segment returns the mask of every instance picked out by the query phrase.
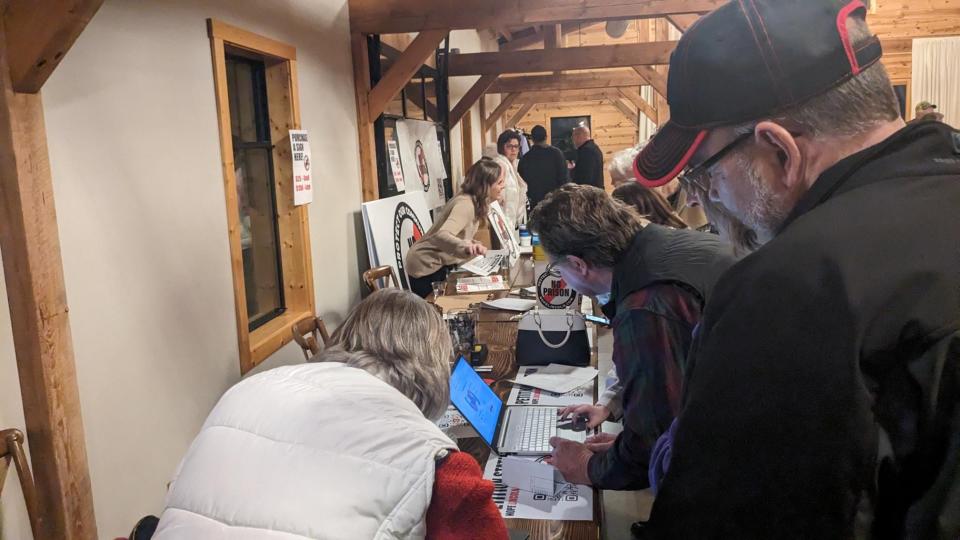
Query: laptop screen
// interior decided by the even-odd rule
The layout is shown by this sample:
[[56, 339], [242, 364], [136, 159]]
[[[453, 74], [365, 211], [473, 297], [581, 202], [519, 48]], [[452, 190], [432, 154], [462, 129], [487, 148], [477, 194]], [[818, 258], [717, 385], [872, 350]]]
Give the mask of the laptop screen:
[[492, 446], [500, 414], [503, 404], [501, 400], [473, 369], [461, 355], [451, 375], [450, 382], [450, 389], [451, 401], [454, 405], [488, 444]]

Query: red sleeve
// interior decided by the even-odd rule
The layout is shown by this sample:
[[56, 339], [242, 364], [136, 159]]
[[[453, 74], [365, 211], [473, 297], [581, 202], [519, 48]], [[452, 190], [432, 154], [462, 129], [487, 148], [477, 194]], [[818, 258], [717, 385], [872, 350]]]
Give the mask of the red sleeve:
[[482, 478], [481, 468], [470, 454], [461, 452], [453, 452], [437, 466], [432, 497], [426, 516], [427, 532], [426, 538], [430, 540], [459, 540], [466, 538], [481, 540], [493, 539], [498, 540], [506, 539], [508, 535], [505, 523], [493, 501], [493, 483]]

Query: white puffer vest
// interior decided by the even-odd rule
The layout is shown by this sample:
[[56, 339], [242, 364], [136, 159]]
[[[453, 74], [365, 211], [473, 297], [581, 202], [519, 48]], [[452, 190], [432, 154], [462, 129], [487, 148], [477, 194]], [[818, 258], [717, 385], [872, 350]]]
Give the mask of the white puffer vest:
[[228, 390], [210, 414], [184, 458], [173, 483], [154, 540], [202, 539], [206, 540], [368, 539], [419, 538], [425, 537], [425, 515], [431, 499], [437, 458], [456, 448], [453, 442], [425, 417], [413, 403], [394, 388], [365, 371], [333, 362], [281, 367], [250, 377]]

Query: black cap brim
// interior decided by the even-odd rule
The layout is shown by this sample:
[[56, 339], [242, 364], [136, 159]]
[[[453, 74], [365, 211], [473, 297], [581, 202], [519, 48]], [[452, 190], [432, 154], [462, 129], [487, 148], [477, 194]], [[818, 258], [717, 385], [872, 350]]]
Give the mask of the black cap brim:
[[681, 173], [706, 137], [707, 130], [682, 127], [671, 121], [664, 125], [647, 144], [634, 161], [634, 171], [637, 181], [647, 187], [658, 187], [668, 183]]

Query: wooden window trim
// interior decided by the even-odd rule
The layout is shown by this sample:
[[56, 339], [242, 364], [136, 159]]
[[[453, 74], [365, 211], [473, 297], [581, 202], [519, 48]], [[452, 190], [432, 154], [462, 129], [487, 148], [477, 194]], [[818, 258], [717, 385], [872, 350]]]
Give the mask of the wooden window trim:
[[[226, 199], [228, 231], [234, 292], [241, 374], [246, 373], [292, 340], [291, 326], [298, 320], [316, 314], [307, 206], [293, 206], [292, 176], [288, 130], [300, 128], [300, 110], [295, 47], [235, 27], [217, 20], [208, 19], [208, 32], [211, 42], [223, 177]], [[274, 172], [277, 196], [277, 209], [286, 311], [262, 326], [250, 331], [245, 292], [240, 226], [232, 143], [225, 54], [227, 47], [241, 49], [265, 57], [267, 68], [267, 80], [271, 125], [271, 136], [274, 146]]]

